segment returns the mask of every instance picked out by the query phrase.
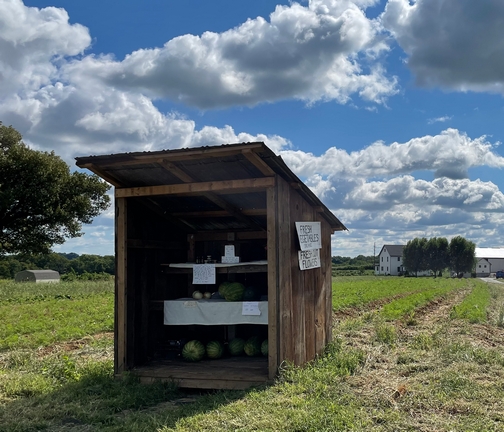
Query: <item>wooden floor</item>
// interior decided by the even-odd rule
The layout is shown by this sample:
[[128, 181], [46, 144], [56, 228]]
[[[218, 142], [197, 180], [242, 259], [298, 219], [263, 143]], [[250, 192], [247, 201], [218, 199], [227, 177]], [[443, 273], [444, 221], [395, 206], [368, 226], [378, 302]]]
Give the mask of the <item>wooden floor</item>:
[[232, 357], [215, 360], [203, 360], [199, 362], [187, 362], [180, 359], [154, 361], [145, 366], [136, 368], [130, 371], [135, 375], [139, 376], [142, 382], [150, 382], [159, 380], [176, 382], [180, 387], [187, 388], [216, 389], [244, 389], [252, 386], [266, 383], [268, 379], [268, 362], [266, 357]]

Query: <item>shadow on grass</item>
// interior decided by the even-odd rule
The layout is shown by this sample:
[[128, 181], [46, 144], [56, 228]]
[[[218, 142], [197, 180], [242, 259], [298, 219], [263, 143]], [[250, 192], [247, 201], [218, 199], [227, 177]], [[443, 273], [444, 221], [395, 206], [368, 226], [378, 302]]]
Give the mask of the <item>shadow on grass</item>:
[[80, 372], [79, 379], [61, 384], [56, 390], [42, 392], [32, 389], [28, 386], [20, 386], [17, 393], [11, 390], [10, 397], [18, 397], [11, 401], [0, 401], [0, 432], [36, 431], [40, 430], [55, 431], [65, 430], [80, 431], [127, 431], [131, 430], [154, 431], [161, 427], [174, 428], [179, 419], [210, 411], [244, 397], [251, 390], [233, 391], [190, 391], [177, 388], [176, 384], [157, 382], [150, 384], [142, 384], [132, 374], [121, 380], [114, 378], [109, 364], [94, 363]]

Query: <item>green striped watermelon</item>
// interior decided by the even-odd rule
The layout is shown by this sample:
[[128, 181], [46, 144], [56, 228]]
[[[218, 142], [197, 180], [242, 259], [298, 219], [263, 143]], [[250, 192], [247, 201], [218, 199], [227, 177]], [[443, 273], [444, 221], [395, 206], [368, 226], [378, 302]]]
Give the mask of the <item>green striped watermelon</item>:
[[205, 346], [200, 341], [196, 340], [192, 340], [187, 342], [184, 346], [182, 350], [182, 356], [185, 360], [190, 361], [198, 361], [202, 360], [205, 354]]
[[238, 356], [243, 354], [244, 350], [244, 346], [245, 342], [244, 339], [240, 338], [235, 338], [230, 341], [228, 345], [229, 353], [233, 356]]
[[263, 356], [268, 356], [268, 341], [267, 339], [263, 341], [261, 345], [261, 352]]
[[222, 357], [224, 351], [224, 347], [222, 343], [218, 341], [212, 341], [207, 344], [206, 349], [207, 356], [212, 359], [217, 359], [221, 357]]
[[261, 342], [259, 338], [260, 337], [254, 336], [250, 338], [245, 342], [244, 349], [245, 353], [249, 356], [256, 356], [260, 354], [261, 352]]
[[241, 301], [243, 300], [243, 296], [245, 289], [244, 285], [238, 282], [234, 282], [225, 288], [225, 292], [224, 297], [227, 301]]
[[233, 283], [229, 281], [225, 281], [221, 283], [218, 288], [218, 293], [222, 296], [220, 297], [225, 298], [225, 295], [227, 287]]

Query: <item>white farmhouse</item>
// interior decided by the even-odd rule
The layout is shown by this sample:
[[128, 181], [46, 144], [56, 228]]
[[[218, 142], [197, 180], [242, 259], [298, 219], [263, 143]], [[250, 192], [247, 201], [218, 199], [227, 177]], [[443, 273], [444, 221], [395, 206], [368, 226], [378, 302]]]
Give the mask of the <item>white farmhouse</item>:
[[378, 256], [378, 261], [375, 265], [375, 275], [394, 275], [396, 276], [404, 274], [403, 258], [402, 255], [404, 245], [384, 245], [381, 250]]
[[504, 270], [504, 248], [481, 248], [475, 247], [476, 264], [475, 271], [477, 277], [485, 277], [489, 276], [493, 273], [500, 270]]

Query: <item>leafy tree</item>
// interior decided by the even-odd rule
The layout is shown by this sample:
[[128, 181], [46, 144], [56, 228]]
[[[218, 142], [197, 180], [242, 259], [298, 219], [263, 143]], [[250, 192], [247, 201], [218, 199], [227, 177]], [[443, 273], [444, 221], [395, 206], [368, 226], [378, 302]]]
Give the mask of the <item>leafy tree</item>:
[[428, 265], [426, 257], [427, 239], [423, 238], [415, 238], [415, 239], [408, 241], [407, 245], [403, 249], [403, 259], [404, 267], [411, 273], [415, 273], [416, 277], [419, 271], [428, 270]]
[[448, 242], [446, 238], [441, 238], [433, 237], [427, 241], [426, 248], [426, 252], [427, 268], [433, 271], [435, 278], [439, 272], [448, 267], [449, 263], [449, 259], [448, 250], [449, 246]]
[[110, 200], [106, 192], [111, 187], [96, 176], [77, 172], [71, 173], [67, 164], [52, 152], [37, 151], [29, 148], [22, 141], [21, 134], [13, 128], [4, 126], [0, 123], [0, 255], [20, 252], [37, 253], [48, 253], [53, 244], [61, 244], [69, 237], [77, 237], [82, 235], [81, 228], [83, 223], [91, 223], [92, 219], [108, 207]]
[[449, 260], [451, 269], [457, 273], [457, 275], [466, 272], [471, 272], [475, 264], [475, 244], [461, 236], [457, 236], [452, 238], [449, 245]]

